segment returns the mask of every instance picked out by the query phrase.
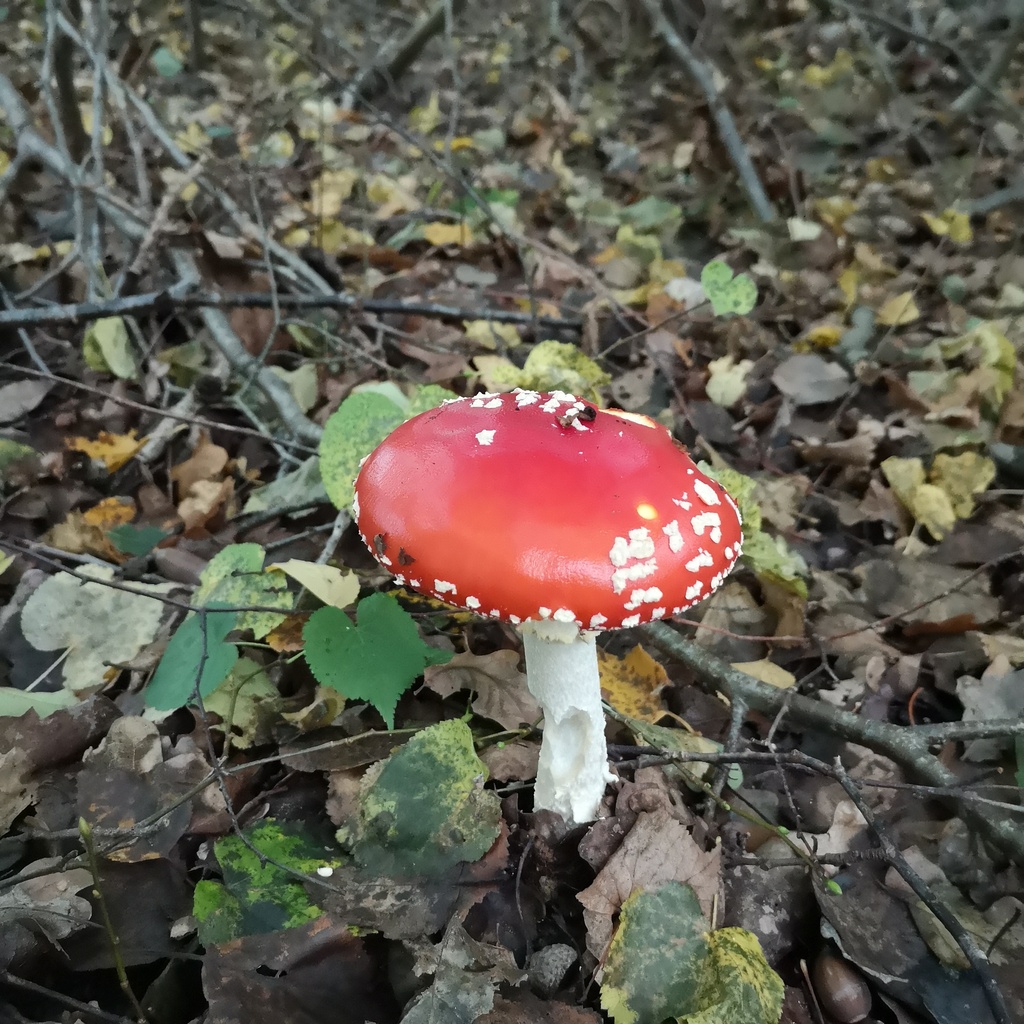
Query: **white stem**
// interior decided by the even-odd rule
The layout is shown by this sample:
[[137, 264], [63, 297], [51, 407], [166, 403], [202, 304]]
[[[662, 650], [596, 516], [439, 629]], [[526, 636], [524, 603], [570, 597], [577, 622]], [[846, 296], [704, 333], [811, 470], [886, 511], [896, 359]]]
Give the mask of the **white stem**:
[[580, 633], [576, 625], [547, 621], [527, 621], [521, 628], [525, 648], [528, 688], [544, 710], [543, 738], [535, 790], [535, 809], [555, 810], [569, 823], [595, 820], [607, 783], [616, 778], [608, 771], [604, 713], [602, 709], [595, 636], [593, 632]]

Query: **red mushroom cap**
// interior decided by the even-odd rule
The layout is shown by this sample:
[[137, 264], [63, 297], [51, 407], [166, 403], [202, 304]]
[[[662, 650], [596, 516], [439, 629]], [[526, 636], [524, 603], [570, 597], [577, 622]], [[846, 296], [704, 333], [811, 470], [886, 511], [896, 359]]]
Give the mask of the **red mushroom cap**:
[[529, 619], [573, 622], [585, 629], [628, 627], [677, 613], [712, 594], [741, 554], [741, 515], [720, 484], [704, 475], [663, 426], [643, 416], [599, 409], [591, 403], [563, 393], [513, 392], [456, 399], [408, 420], [387, 437], [365, 461], [355, 483], [354, 515], [369, 551], [403, 584], [457, 606], [516, 623]]

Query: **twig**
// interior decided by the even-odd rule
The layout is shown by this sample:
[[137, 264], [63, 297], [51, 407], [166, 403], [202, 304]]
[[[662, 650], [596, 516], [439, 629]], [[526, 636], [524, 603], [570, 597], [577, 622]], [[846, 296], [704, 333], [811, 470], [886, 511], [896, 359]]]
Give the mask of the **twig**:
[[889, 862], [920, 899], [950, 933], [972, 966], [997, 1024], [1011, 1024], [1011, 1018], [1003, 996], [993, 975], [988, 959], [971, 934], [945, 904], [933, 895], [925, 882], [905, 858], [889, 834], [888, 829], [872, 812], [863, 799], [858, 788], [837, 757], [831, 773], [833, 779], [838, 782], [865, 819]]
[[994, 94], [998, 83], [1008, 68], [1017, 50], [1024, 38], [1024, 0], [1009, 0], [1008, 7], [1009, 24], [986, 66], [980, 73], [977, 80], [954, 100], [950, 108], [956, 113], [964, 115], [972, 113], [984, 100]]
[[[51, 381], [78, 390], [102, 397], [106, 400], [141, 413], [157, 417], [160, 421], [171, 420], [207, 429], [268, 440], [266, 432], [232, 424], [220, 422], [178, 412], [174, 409], [163, 409], [120, 396], [112, 392], [61, 376], [46, 370], [35, 370], [23, 366], [17, 368], [17, 374]], [[294, 441], [275, 439], [275, 444], [311, 454], [316, 454], [316, 446]]]
[[551, 329], [579, 332], [582, 328], [582, 319], [545, 316], [532, 317], [529, 313], [496, 309], [474, 309], [430, 303], [383, 299], [369, 299], [345, 293], [307, 294], [273, 294], [269, 292], [223, 292], [194, 290], [182, 281], [168, 289], [141, 293], [108, 300], [0, 310], [0, 328], [88, 322], [111, 316], [136, 316], [151, 312], [169, 313], [207, 308], [229, 309], [238, 308], [279, 308], [287, 310], [336, 309], [364, 311], [378, 315], [415, 315], [455, 321], [484, 319], [499, 323], [526, 325], [536, 324]]
[[344, 94], [343, 106], [354, 107], [359, 100], [374, 98], [397, 81], [413, 64], [433, 37], [441, 31], [445, 23], [446, 8], [450, 7], [451, 17], [457, 16], [465, 6], [466, 0], [451, 0], [450, 5], [443, 0], [438, 0], [434, 7], [408, 32], [385, 62], [376, 61], [357, 75]]
[[0, 971], [0, 983], [14, 988], [18, 988], [35, 995], [50, 999], [86, 1017], [90, 1017], [106, 1024], [128, 1024], [130, 1018], [106, 1012], [89, 1003], [82, 1002], [65, 994], [35, 983], [5, 971]]
[[[742, 700], [753, 710], [772, 717], [785, 705], [787, 715], [805, 727], [815, 728], [839, 738], [865, 746], [888, 757], [922, 781], [940, 787], [954, 787], [958, 780], [929, 750], [931, 740], [913, 727], [903, 727], [864, 718], [801, 695], [772, 687], [735, 669], [702, 647], [686, 640], [667, 624], [655, 622], [639, 628], [654, 644], [692, 669], [701, 680], [713, 686], [730, 699]], [[964, 803], [963, 812], [988, 839], [1019, 864], [1024, 864], [1024, 829], [1005, 815], [992, 813], [983, 808]], [[1024, 721], [1014, 724], [1024, 734]]]
[[[260, 388], [273, 404], [284, 425], [294, 437], [306, 443], [318, 444], [323, 429], [308, 419], [297, 404], [287, 383], [275, 374], [265, 365], [248, 353], [224, 313], [214, 308], [203, 308], [199, 314], [213, 342], [235, 372], [244, 377], [248, 376], [257, 382]], [[181, 250], [172, 250], [171, 258], [177, 272], [184, 281], [199, 280], [199, 271], [191, 255]]]
[[140, 1024], [145, 1024], [147, 1017], [130, 984], [121, 950], [121, 941], [114, 927], [101, 886], [99, 863], [91, 826], [83, 816], [79, 821], [79, 827], [94, 885], [93, 891], [108, 940], [117, 976], [122, 990], [132, 1006]]
[[655, 30], [684, 66], [704, 94], [724, 145], [739, 176], [740, 181], [755, 212], [762, 221], [773, 222], [777, 215], [762, 185], [730, 111], [722, 99], [714, 80], [714, 71], [708, 63], [697, 56], [676, 30], [664, 11], [661, 0], [642, 0]]

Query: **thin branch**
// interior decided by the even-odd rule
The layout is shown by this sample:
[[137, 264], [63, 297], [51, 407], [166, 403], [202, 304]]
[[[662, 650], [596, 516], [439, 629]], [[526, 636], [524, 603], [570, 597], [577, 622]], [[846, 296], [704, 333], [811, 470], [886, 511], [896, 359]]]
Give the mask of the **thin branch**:
[[[639, 628], [640, 632], [671, 656], [691, 668], [701, 681], [715, 688], [731, 700], [742, 700], [753, 710], [772, 717], [785, 707], [787, 716], [802, 725], [869, 748], [899, 764], [912, 776], [928, 784], [945, 788], [957, 786], [958, 780], [929, 750], [933, 741], [927, 730], [923, 735], [915, 727], [903, 727], [861, 717], [789, 690], [779, 690], [739, 671], [705, 649], [687, 640], [667, 624], [655, 622]], [[963, 803], [963, 815], [976, 825], [984, 836], [1016, 862], [1024, 866], [1024, 829], [1004, 814], [992, 813], [983, 808]], [[1013, 726], [1024, 732], [1024, 722]]]
[[[284, 425], [294, 437], [306, 443], [318, 444], [323, 429], [307, 418], [298, 405], [287, 383], [275, 374], [263, 363], [248, 353], [228, 319], [219, 309], [203, 308], [200, 315], [213, 343], [228, 362], [235, 373], [254, 380], [273, 404]], [[181, 250], [172, 250], [170, 255], [176, 271], [184, 281], [199, 281], [199, 271], [191, 255]]]
[[662, 0], [642, 0], [655, 30], [691, 75], [705, 96], [722, 141], [739, 176], [740, 181], [755, 212], [762, 221], [771, 222], [778, 217], [768, 198], [730, 111], [723, 100], [714, 81], [714, 70], [709, 63], [698, 57], [677, 31], [663, 9]]
[[972, 113], [984, 100], [993, 95], [999, 82], [1009, 67], [1020, 45], [1024, 39], [1024, 0], [1009, 0], [1008, 9], [1009, 24], [995, 48], [988, 63], [975, 80], [951, 105], [950, 109], [963, 116]]
[[[438, 0], [434, 7], [412, 27], [385, 61], [377, 60], [358, 74], [344, 94], [343, 105], [354, 108], [359, 100], [375, 98], [392, 85], [413, 65], [427, 45], [444, 27], [446, 19], [446, 9], [449, 5], [443, 0]], [[467, 0], [451, 0], [450, 13], [453, 18], [460, 14]]]
[[303, 295], [262, 292], [224, 292], [192, 290], [188, 282], [180, 282], [167, 289], [136, 294], [108, 300], [0, 310], [0, 327], [22, 327], [87, 322], [111, 316], [135, 316], [156, 311], [162, 315], [204, 308], [279, 308], [293, 311], [332, 309], [363, 311], [377, 315], [409, 315], [456, 321], [481, 319], [501, 323], [528, 326], [535, 324], [549, 329], [579, 332], [582, 328], [582, 319], [545, 316], [532, 317], [529, 313], [497, 309], [474, 309], [430, 303], [382, 299], [368, 299], [345, 293]]

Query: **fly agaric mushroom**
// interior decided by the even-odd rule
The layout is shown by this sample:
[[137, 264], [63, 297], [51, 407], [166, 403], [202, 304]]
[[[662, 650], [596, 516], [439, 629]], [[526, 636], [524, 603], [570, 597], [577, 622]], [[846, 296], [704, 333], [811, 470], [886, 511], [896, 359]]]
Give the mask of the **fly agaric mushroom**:
[[662, 424], [643, 416], [598, 407], [568, 394], [519, 391], [455, 399], [402, 423], [365, 459], [355, 483], [354, 516], [366, 547], [399, 583], [453, 605], [517, 625], [523, 636], [529, 689], [544, 710], [543, 738], [535, 791], [535, 807], [557, 811], [569, 822], [595, 819], [609, 774], [595, 639], [598, 631], [636, 625], [677, 614], [713, 593], [739, 557], [742, 535], [739, 511], [721, 485], [704, 475]]

